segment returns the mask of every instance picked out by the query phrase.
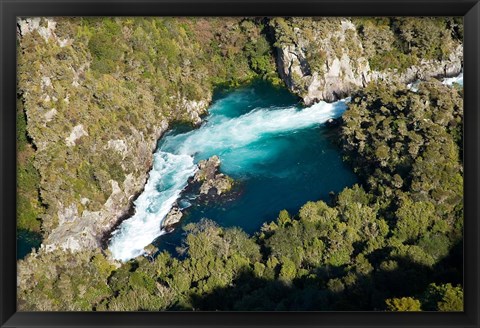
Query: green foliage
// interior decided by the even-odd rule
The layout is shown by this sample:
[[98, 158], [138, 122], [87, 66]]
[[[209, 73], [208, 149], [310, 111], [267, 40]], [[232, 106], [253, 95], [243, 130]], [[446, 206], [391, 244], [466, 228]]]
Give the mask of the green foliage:
[[400, 298], [386, 299], [387, 310], [390, 311], [421, 311], [421, 304], [419, 300], [409, 297], [404, 297]]
[[59, 250], [47, 253], [40, 257], [30, 255], [18, 262], [18, 277], [21, 282], [18, 292], [19, 303], [25, 310], [76, 311], [84, 311], [91, 310], [100, 304], [104, 298], [111, 294], [111, 290], [107, 283], [108, 277], [112, 267], [99, 252], [79, 252], [74, 256], [70, 253]]
[[365, 53], [372, 69], [382, 71], [388, 69], [395, 69], [401, 72], [425, 59], [444, 60], [451, 54], [463, 39], [463, 26], [458, 20], [451, 17], [400, 17], [382, 18], [370, 17], [368, 18], [357, 18], [353, 20], [361, 37]]
[[270, 45], [267, 41], [263, 35], [257, 39], [246, 44], [245, 49], [246, 54], [249, 58], [249, 64], [253, 71], [257, 73], [262, 76], [266, 76], [275, 72], [275, 65], [272, 59], [273, 57], [271, 51]]
[[104, 74], [115, 73], [117, 62], [121, 60], [122, 54], [121, 46], [119, 48], [119, 43], [121, 36], [121, 31], [120, 26], [114, 21], [109, 19], [105, 19], [93, 26], [95, 30], [90, 39], [88, 44], [88, 48], [93, 57], [92, 69]]
[[425, 310], [436, 311], [464, 311], [463, 302], [463, 289], [459, 286], [453, 286], [449, 283], [440, 285], [434, 283], [429, 285], [423, 296], [423, 306]]
[[25, 112], [21, 100], [17, 100], [16, 123], [17, 151], [23, 151], [29, 142], [28, 143], [27, 134], [27, 121], [25, 116]]
[[40, 225], [41, 223], [40, 218], [43, 212], [43, 209], [38, 197], [38, 191], [37, 187], [40, 179], [39, 173], [33, 164], [33, 158], [28, 158], [26, 163], [18, 163], [17, 170], [17, 188], [18, 192], [17, 197], [17, 228], [40, 232]]
[[397, 219], [396, 228], [394, 232], [393, 231], [394, 236], [401, 240], [416, 241], [418, 237], [426, 233], [429, 226], [435, 219], [435, 208], [433, 204], [428, 202], [413, 202], [409, 199], [405, 199], [403, 203], [400, 206], [396, 213]]
[[296, 277], [297, 271], [295, 263], [291, 260], [287, 258], [282, 258], [281, 261], [281, 268], [279, 276], [279, 278], [286, 281], [290, 281]]
[[41, 228], [41, 222], [40, 218], [44, 211], [41, 203], [39, 197], [38, 187], [40, 183], [40, 176], [38, 171], [34, 165], [35, 157], [34, 150], [28, 138], [27, 131], [27, 124], [24, 110], [22, 102], [18, 100], [17, 105], [16, 127], [17, 131], [17, 228], [32, 231], [39, 232]]
[[435, 59], [445, 59], [453, 49], [453, 42], [452, 33], [448, 26], [448, 20], [444, 18], [428, 17], [421, 18], [423, 19], [402, 17], [395, 19], [392, 23], [393, 28], [399, 33], [401, 43], [408, 53], [420, 58]]
[[[411, 190], [412, 202], [429, 201], [438, 209], [435, 214], [445, 217], [454, 214], [461, 200], [457, 196], [461, 194], [462, 182], [456, 131], [457, 123], [461, 119], [463, 103], [460, 94], [455, 90], [431, 81], [420, 85], [419, 93], [415, 93], [400, 89], [390, 91], [380, 84], [373, 84], [353, 97], [349, 109], [344, 116], [343, 136], [346, 155], [366, 178], [369, 187], [376, 191], [379, 196], [389, 197], [397, 193], [396, 206], [406, 195], [400, 191]], [[444, 154], [438, 157], [438, 153]]]
[[436, 262], [446, 257], [451, 249], [451, 242], [447, 236], [443, 234], [439, 233], [431, 233], [433, 234], [428, 234], [423, 237], [419, 240], [418, 245], [430, 256], [434, 258]]

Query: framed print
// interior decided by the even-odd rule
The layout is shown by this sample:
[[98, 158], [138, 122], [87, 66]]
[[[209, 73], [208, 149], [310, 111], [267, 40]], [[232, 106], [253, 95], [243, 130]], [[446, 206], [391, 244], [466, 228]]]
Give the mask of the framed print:
[[1, 176], [1, 327], [68, 326], [326, 326], [478, 327], [478, 241], [479, 67], [479, 5], [477, 1], [280, 1], [98, 1], [2, 1]]

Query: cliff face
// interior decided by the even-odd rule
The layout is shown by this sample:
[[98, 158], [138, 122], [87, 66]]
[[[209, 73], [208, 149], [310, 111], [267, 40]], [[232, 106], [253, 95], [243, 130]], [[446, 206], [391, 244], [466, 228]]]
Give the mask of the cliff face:
[[293, 28], [290, 40], [279, 44], [277, 51], [277, 61], [279, 72], [289, 89], [300, 96], [307, 105], [323, 100], [331, 101], [350, 94], [353, 90], [363, 86], [369, 82], [370, 67], [367, 58], [362, 55], [363, 47], [354, 26], [351, 21], [338, 19], [322, 22], [312, 22], [311, 32], [297, 27]]
[[391, 69], [383, 71], [371, 71], [368, 73], [370, 80], [381, 80], [387, 82], [396, 82], [409, 83], [418, 79], [425, 80], [432, 77], [437, 78], [451, 77], [459, 74], [463, 68], [463, 44], [458, 44], [448, 57], [442, 60], [421, 60], [418, 64], [410, 66], [406, 70], [402, 71]]
[[[378, 44], [371, 46], [370, 41], [359, 35], [358, 26], [348, 19], [333, 18], [315, 19], [292, 19], [275, 18], [271, 23], [276, 38], [277, 62], [279, 73], [289, 89], [301, 97], [307, 106], [322, 100], [330, 102], [346, 96], [356, 90], [365, 86], [368, 82], [376, 80], [383, 80], [387, 82], [395, 82], [408, 83], [414, 80], [432, 77], [442, 77], [456, 75], [461, 71], [463, 62], [463, 45], [458, 41], [451, 41], [449, 54], [441, 60], [435, 59], [421, 59], [404, 69], [384, 67], [375, 70], [370, 67], [369, 61], [376, 56], [389, 56], [395, 40], [392, 31], [387, 31], [387, 39], [382, 46], [387, 48], [383, 54]], [[381, 38], [381, 35], [368, 35], [369, 38]]]

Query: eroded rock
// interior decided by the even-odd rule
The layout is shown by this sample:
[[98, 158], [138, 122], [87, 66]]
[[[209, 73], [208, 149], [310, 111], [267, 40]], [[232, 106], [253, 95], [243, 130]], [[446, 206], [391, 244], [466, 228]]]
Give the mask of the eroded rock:
[[[461, 72], [463, 64], [463, 48], [461, 44], [451, 53], [448, 59], [440, 61], [436, 60], [422, 60], [419, 64], [412, 66], [401, 72], [397, 69], [389, 69], [381, 71], [375, 71], [371, 69], [361, 40], [353, 23], [347, 19], [342, 19], [337, 22], [332, 20], [328, 37], [322, 36], [325, 30], [312, 28], [308, 33], [304, 30], [297, 28], [292, 29], [294, 41], [282, 44], [277, 50], [277, 64], [279, 73], [289, 90], [301, 97], [306, 105], [310, 105], [319, 101], [331, 102], [346, 97], [356, 90], [361, 88], [371, 81], [380, 80], [389, 83], [408, 83], [418, 79], [424, 80], [431, 77], [445, 77], [457, 75]], [[314, 68], [308, 60], [308, 49], [318, 49], [322, 55]]]
[[218, 156], [215, 155], [207, 160], [200, 161], [198, 165], [199, 169], [196, 173], [193, 179], [193, 183], [201, 183], [200, 189], [200, 193], [205, 195], [213, 193], [220, 195], [232, 189], [233, 183], [233, 179], [222, 173], [218, 172], [220, 165], [220, 160]]
[[74, 146], [76, 141], [83, 136], [88, 136], [88, 134], [85, 130], [83, 126], [84, 125], [76, 125], [72, 130], [69, 136], [66, 138], [65, 139], [67, 146], [71, 146], [70, 147]]
[[[347, 48], [354, 44], [358, 47], [357, 51], [361, 54], [363, 51], [361, 41], [352, 22], [348, 20], [340, 20], [337, 25], [337, 29], [330, 31], [330, 38], [324, 38], [315, 32], [313, 37], [308, 37], [298, 28], [294, 29], [296, 42], [277, 48], [277, 62], [280, 75], [290, 90], [301, 97], [307, 106], [319, 101], [333, 101], [349, 94], [352, 90], [364, 86], [369, 80], [370, 67], [367, 58], [361, 55], [353, 59], [347, 51], [338, 54], [337, 47]], [[308, 63], [306, 50], [313, 47], [320, 49], [324, 56], [318, 67], [314, 68]]]
[[162, 222], [162, 228], [169, 232], [173, 230], [173, 226], [180, 222], [181, 218], [183, 217], [183, 213], [182, 212], [177, 205], [176, 205], [172, 207], [172, 208], [165, 218]]
[[[202, 202], [211, 199], [218, 199], [218, 197], [227, 194], [232, 189], [234, 182], [232, 178], [224, 174], [219, 172], [221, 162], [218, 156], [214, 155], [207, 160], [203, 160], [198, 163], [198, 169], [193, 178], [190, 179], [189, 184], [182, 194], [193, 192], [197, 195], [196, 202]], [[183, 216], [182, 210], [177, 203], [175, 204], [166, 216], [162, 222], [162, 229], [168, 232], [173, 230], [175, 225], [179, 223]]]
[[[40, 251], [52, 251], [59, 248], [64, 250], [77, 251], [100, 248], [105, 235], [117, 224], [119, 219], [131, 210], [134, 197], [143, 187], [147, 180], [149, 165], [157, 140], [167, 129], [169, 124], [165, 121], [161, 121], [155, 130], [155, 134], [147, 139], [144, 138], [143, 134], [135, 130], [125, 143], [130, 152], [127, 160], [132, 163], [133, 170], [125, 175], [124, 181], [120, 183], [114, 180], [110, 180], [111, 192], [101, 209], [97, 211], [84, 210], [80, 212], [73, 205], [58, 204], [59, 212], [59, 223], [46, 238]], [[121, 146], [114, 151], [121, 151], [123, 147], [123, 142], [112, 142], [110, 146]], [[83, 197], [80, 202], [84, 206], [88, 206], [90, 199]], [[108, 141], [105, 146], [108, 147]]]

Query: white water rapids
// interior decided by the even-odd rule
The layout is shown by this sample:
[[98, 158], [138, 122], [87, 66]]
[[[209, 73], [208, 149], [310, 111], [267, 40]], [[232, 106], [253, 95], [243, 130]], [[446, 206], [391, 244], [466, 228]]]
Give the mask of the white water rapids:
[[123, 222], [113, 234], [109, 247], [115, 259], [126, 261], [144, 253], [144, 248], [162, 234], [161, 223], [179, 197], [182, 191], [187, 185], [189, 177], [193, 176], [197, 169], [196, 163], [213, 155], [218, 155], [222, 162], [222, 169], [226, 169], [230, 175], [234, 170], [248, 170], [249, 165], [257, 163], [279, 151], [272, 148], [268, 153], [260, 152], [253, 145], [261, 140], [271, 138], [279, 134], [310, 127], [314, 125], [324, 123], [329, 119], [341, 116], [346, 108], [346, 100], [341, 100], [334, 103], [321, 102], [309, 107], [301, 109], [297, 107], [279, 108], [257, 108], [247, 113], [237, 117], [229, 117], [216, 112], [214, 106], [206, 123], [199, 128], [182, 134], [164, 136], [161, 145], [154, 155], [154, 163], [144, 190], [134, 203], [135, 209], [135, 214]]
[[[222, 169], [228, 174], [251, 170], [253, 166], [285, 150], [269, 146], [267, 152], [258, 148], [255, 144], [267, 141], [279, 135], [292, 132], [326, 122], [329, 118], [338, 118], [346, 109], [347, 98], [333, 103], [321, 102], [309, 107], [301, 109], [295, 106], [284, 108], [255, 108], [240, 116], [229, 116], [228, 109], [222, 108], [220, 100], [211, 107], [206, 122], [198, 129], [179, 134], [168, 134], [162, 138], [161, 143], [154, 155], [154, 163], [144, 190], [134, 203], [135, 214], [123, 222], [113, 234], [109, 246], [114, 258], [123, 261], [127, 261], [144, 253], [144, 248], [165, 232], [160, 229], [162, 221], [179, 198], [182, 191], [187, 185], [189, 178], [195, 174], [198, 161], [208, 158], [213, 155], [218, 155], [222, 163]], [[463, 72], [459, 76], [445, 79], [441, 83], [448, 85], [455, 83], [463, 85]], [[239, 93], [233, 93], [227, 97], [239, 97]], [[409, 85], [414, 92], [415, 84]]]

